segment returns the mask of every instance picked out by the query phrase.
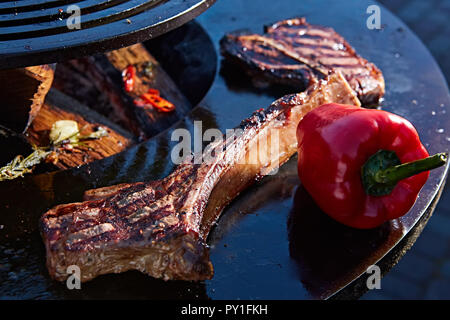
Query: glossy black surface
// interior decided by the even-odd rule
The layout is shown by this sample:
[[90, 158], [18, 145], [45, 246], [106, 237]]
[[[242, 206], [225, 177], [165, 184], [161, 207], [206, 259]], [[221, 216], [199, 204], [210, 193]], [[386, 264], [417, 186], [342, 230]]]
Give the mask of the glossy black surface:
[[[432, 172], [415, 205], [405, 217], [369, 231], [353, 230], [337, 224], [319, 211], [297, 179], [295, 157], [282, 167], [277, 175], [268, 177], [246, 191], [227, 208], [209, 238], [215, 275], [212, 280], [198, 283], [176, 282], [163, 282], [135, 272], [103, 276], [83, 285], [80, 291], [68, 291], [64, 285], [50, 280], [46, 271], [43, 245], [36, 229], [39, 216], [50, 207], [59, 203], [79, 201], [84, 190], [118, 183], [161, 178], [174, 169], [170, 159], [170, 150], [178, 141], [171, 141], [171, 133], [175, 127], [186, 127], [193, 133], [193, 120], [203, 120], [203, 130], [210, 128], [228, 129], [234, 127], [256, 109], [267, 106], [285, 92], [282, 88], [270, 89], [254, 89], [250, 80], [237, 71], [220, 67], [208, 94], [184, 121], [148, 141], [125, 152], [81, 168], [52, 174], [31, 176], [20, 180], [0, 184], [0, 225], [4, 226], [0, 233], [0, 293], [5, 298], [162, 298], [297, 299], [326, 298], [332, 296], [361, 275], [369, 265], [375, 263], [393, 249], [398, 256], [404, 254], [395, 245], [407, 235], [436, 197], [443, 183], [448, 166]], [[370, 30], [366, 29], [366, 10], [370, 2], [356, 0], [340, 1], [321, 1], [219, 0], [213, 7], [197, 19], [210, 36], [217, 51], [219, 39], [227, 32], [247, 28], [260, 33], [263, 25], [278, 20], [296, 16], [306, 16], [309, 22], [333, 27], [346, 38], [362, 56], [373, 62], [383, 71], [387, 86], [387, 93], [383, 108], [405, 117], [414, 123], [430, 153], [449, 151], [450, 124], [449, 113], [450, 101], [447, 86], [439, 69], [427, 50], [402, 22], [382, 8], [382, 30]]]
[[[82, 1], [70, 0], [48, 0], [40, 1], [24, 0], [22, 1], [6, 1], [0, 2], [0, 69], [4, 69], [62, 61], [70, 58], [83, 56], [114, 49], [151, 39], [182, 25], [193, 19], [212, 5], [215, 0], [86, 0]], [[80, 28], [68, 28], [68, 22], [75, 22], [71, 6], [77, 6], [80, 13]]]

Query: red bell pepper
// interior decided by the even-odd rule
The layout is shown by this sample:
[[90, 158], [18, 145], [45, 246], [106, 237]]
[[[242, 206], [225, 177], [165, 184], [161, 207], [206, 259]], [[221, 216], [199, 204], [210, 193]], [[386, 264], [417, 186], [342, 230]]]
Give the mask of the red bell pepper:
[[430, 170], [446, 163], [447, 155], [442, 153], [430, 157], [427, 151], [420, 141], [417, 132], [410, 122], [401, 117], [382, 110], [364, 109], [359, 107], [335, 104], [325, 104], [308, 113], [300, 122], [297, 129], [298, 149], [298, 174], [305, 188], [323, 211], [336, 220], [348, 226], [364, 229], [376, 227], [389, 220], [397, 218], [407, 213], [414, 204], [419, 192], [428, 178]]

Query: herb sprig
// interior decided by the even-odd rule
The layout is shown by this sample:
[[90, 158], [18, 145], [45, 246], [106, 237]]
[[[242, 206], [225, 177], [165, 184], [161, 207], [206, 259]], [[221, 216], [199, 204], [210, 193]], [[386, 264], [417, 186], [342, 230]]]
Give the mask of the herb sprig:
[[60, 120], [53, 124], [50, 134], [50, 145], [46, 147], [39, 147], [33, 146], [34, 151], [30, 155], [25, 158], [21, 155], [16, 156], [13, 160], [3, 167], [0, 168], [0, 181], [15, 179], [33, 171], [34, 166], [40, 163], [48, 157], [51, 153], [56, 152], [62, 147], [71, 149], [70, 148], [82, 146], [87, 146], [82, 141], [99, 139], [108, 135], [107, 129], [98, 126], [97, 130], [87, 135], [81, 135], [79, 130], [77, 122], [70, 120]]

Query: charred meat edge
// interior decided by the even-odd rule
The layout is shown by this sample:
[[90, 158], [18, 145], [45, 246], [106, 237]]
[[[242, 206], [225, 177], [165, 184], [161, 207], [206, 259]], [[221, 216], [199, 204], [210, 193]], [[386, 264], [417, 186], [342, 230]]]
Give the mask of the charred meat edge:
[[[298, 123], [305, 114], [319, 105], [330, 102], [359, 105], [358, 100], [341, 73], [336, 73], [314, 85], [306, 92], [286, 96], [276, 101], [265, 110], [261, 109], [242, 122], [239, 128], [241, 133], [220, 142], [213, 142], [205, 148], [204, 154], [215, 151], [215, 157], [210, 161], [199, 164], [184, 163], [177, 166], [171, 174], [162, 180], [120, 185], [87, 191], [85, 197], [89, 201], [55, 206], [41, 217], [41, 232], [46, 246], [48, 271], [54, 279], [62, 281], [67, 278], [67, 266], [76, 265], [81, 269], [81, 281], [88, 281], [102, 274], [122, 272], [135, 269], [154, 277], [164, 279], [201, 280], [213, 278], [213, 267], [209, 259], [209, 250], [206, 239], [211, 228], [226, 205], [242, 191], [257, 180], [288, 160], [296, 151], [297, 144], [295, 131]], [[245, 162], [260, 144], [257, 159], [250, 164]], [[272, 137], [279, 139], [278, 149], [274, 148]]]

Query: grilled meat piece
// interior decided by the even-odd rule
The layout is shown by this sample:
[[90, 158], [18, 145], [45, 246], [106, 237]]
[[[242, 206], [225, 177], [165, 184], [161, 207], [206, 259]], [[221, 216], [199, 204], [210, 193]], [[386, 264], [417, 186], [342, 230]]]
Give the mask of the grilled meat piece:
[[67, 266], [76, 265], [81, 268], [81, 281], [87, 281], [101, 274], [123, 272], [134, 268], [157, 278], [191, 280], [210, 279], [213, 275], [213, 268], [209, 258], [209, 250], [205, 242], [210, 229], [226, 205], [244, 189], [288, 160], [296, 151], [297, 142], [295, 133], [298, 122], [310, 110], [324, 103], [334, 102], [360, 105], [355, 94], [341, 74], [337, 73], [313, 85], [307, 92], [285, 96], [266, 109], [260, 109], [242, 123], [234, 136], [228, 136], [222, 141], [214, 141], [206, 147], [203, 154], [205, 160], [200, 164], [195, 164], [189, 159], [177, 166], [169, 176], [159, 181], [125, 184], [88, 191], [84, 197], [90, 201], [56, 206], [41, 217], [41, 230], [47, 253], [47, 265], [50, 275], [57, 280], [67, 279]]
[[278, 22], [266, 28], [266, 33], [262, 35], [245, 33], [241, 32], [228, 34], [221, 40], [221, 53], [227, 60], [240, 66], [252, 77], [260, 78], [272, 83], [278, 83], [294, 87], [296, 91], [305, 89], [319, 79], [323, 79], [332, 70], [341, 71], [357, 95], [362, 104], [367, 106], [377, 104], [384, 95], [385, 88], [383, 75], [376, 66], [359, 56], [346, 40], [331, 28], [307, 24], [305, 18], [297, 18]]

